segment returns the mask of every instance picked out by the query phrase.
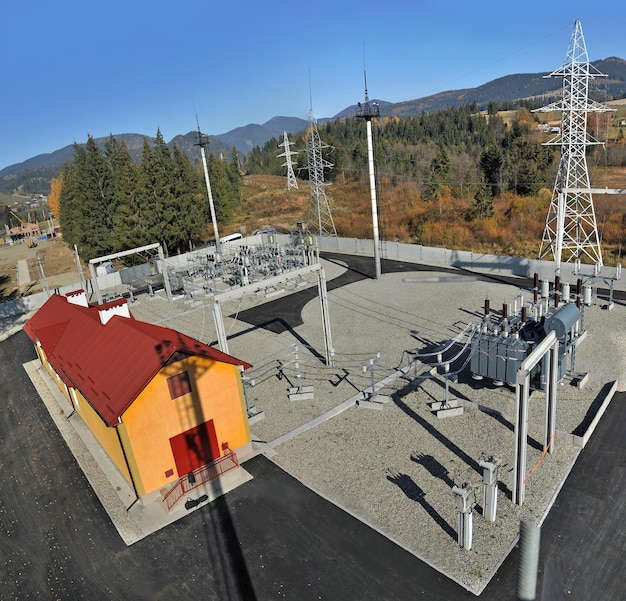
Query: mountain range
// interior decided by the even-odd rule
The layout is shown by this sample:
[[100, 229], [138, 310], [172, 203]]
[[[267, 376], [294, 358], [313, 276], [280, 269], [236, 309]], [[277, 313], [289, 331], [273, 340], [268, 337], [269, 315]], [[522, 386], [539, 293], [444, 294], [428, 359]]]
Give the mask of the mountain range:
[[[523, 99], [536, 100], [543, 104], [548, 104], [560, 95], [563, 81], [559, 78], [545, 78], [546, 73], [508, 75], [491, 81], [475, 88], [447, 91], [421, 98], [394, 103], [378, 100], [381, 116], [411, 116], [474, 102], [483, 110], [491, 103], [512, 102]], [[233, 147], [244, 156], [257, 145], [261, 146], [273, 138], [280, 139], [285, 131], [293, 135], [308, 128], [308, 121], [299, 118], [277, 116], [262, 124], [248, 124], [225, 133], [209, 137], [209, 151], [230, 157]], [[69, 145], [54, 152], [35, 156], [23, 162], [8, 166], [0, 171], [0, 192], [10, 192], [22, 186], [25, 181], [40, 182], [44, 189], [49, 179], [58, 175], [63, 164], [73, 158], [73, 145]], [[616, 57], [610, 57], [591, 63], [599, 72], [606, 74], [606, 78], [591, 79], [589, 89], [589, 96], [599, 102], [626, 97], [626, 60]], [[193, 131], [173, 137], [169, 144], [175, 143], [193, 160], [198, 157], [197, 132]], [[141, 155], [144, 139], [153, 140], [151, 136], [132, 133], [114, 135], [125, 142], [132, 156], [137, 158]], [[357, 106], [353, 104], [329, 119], [349, 118], [355, 114]], [[103, 143], [107, 138], [99, 138], [99, 142]], [[322, 122], [328, 119], [317, 119]]]

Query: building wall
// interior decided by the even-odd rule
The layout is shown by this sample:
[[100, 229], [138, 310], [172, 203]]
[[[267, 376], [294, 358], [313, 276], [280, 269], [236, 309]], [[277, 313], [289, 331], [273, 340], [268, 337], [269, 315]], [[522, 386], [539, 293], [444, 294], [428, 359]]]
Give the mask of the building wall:
[[60, 390], [103, 448], [125, 478], [132, 484], [131, 478], [119, 439], [115, 428], [107, 426], [77, 388], [68, 388], [48, 360], [40, 345], [36, 343], [35, 347], [42, 364], [49, 373]]
[[54, 368], [49, 362], [45, 353], [42, 347], [36, 343], [35, 348], [39, 358], [45, 368], [53, 379], [55, 383], [68, 401], [71, 403], [69, 392], [67, 387], [59, 375]]
[[[199, 357], [189, 357], [163, 368], [141, 393], [122, 418], [124, 429], [123, 435], [127, 458], [130, 464], [138, 494], [142, 496], [173, 482], [186, 474], [178, 474], [170, 442], [170, 438], [213, 419], [220, 450], [222, 444], [227, 442], [232, 451], [251, 442], [239, 367]], [[173, 400], [170, 395], [167, 379], [185, 371], [189, 373], [191, 392]]]
[[76, 411], [103, 448], [107, 454], [125, 478], [132, 484], [131, 478], [120, 442], [116, 431], [116, 427], [111, 427], [107, 425], [77, 389], [73, 388], [70, 391], [71, 401]]

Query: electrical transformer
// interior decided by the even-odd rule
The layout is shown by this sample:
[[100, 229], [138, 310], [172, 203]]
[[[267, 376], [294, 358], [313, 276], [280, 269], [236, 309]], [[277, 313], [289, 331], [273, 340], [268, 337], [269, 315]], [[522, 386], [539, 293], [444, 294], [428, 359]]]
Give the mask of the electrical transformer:
[[[523, 361], [549, 332], [554, 331], [559, 342], [557, 379], [560, 381], [566, 374], [566, 356], [575, 342], [576, 332], [576, 325], [581, 315], [576, 305], [568, 303], [558, 308], [547, 310], [547, 314], [527, 319], [525, 310], [519, 315], [504, 318], [496, 325], [487, 314], [483, 320], [482, 326], [470, 364], [471, 375], [476, 379], [489, 378], [497, 385], [515, 385], [516, 375]], [[547, 371], [544, 359], [531, 370], [531, 385], [534, 389], [541, 390], [545, 389], [545, 375]]]

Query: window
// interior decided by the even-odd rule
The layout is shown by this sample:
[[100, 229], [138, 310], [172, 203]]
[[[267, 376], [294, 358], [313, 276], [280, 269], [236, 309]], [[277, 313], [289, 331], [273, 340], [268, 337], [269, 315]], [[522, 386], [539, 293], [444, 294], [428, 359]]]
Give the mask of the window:
[[185, 371], [170, 377], [167, 380], [169, 390], [171, 399], [174, 400], [191, 392], [191, 384], [188, 373]]

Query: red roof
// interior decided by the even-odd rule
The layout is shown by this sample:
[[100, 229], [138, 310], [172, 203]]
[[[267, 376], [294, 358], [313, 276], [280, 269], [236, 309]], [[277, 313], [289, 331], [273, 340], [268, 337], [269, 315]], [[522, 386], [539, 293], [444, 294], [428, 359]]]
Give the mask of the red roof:
[[101, 324], [98, 306], [83, 307], [72, 303], [60, 295], [52, 295], [33, 317], [23, 327], [33, 342], [39, 341], [49, 361], [67, 385], [77, 388], [109, 426], [113, 426], [144, 388], [175, 353], [205, 357], [217, 361], [249, 368], [249, 364], [172, 329], [147, 323], [118, 315], [111, 318], [105, 326]]

